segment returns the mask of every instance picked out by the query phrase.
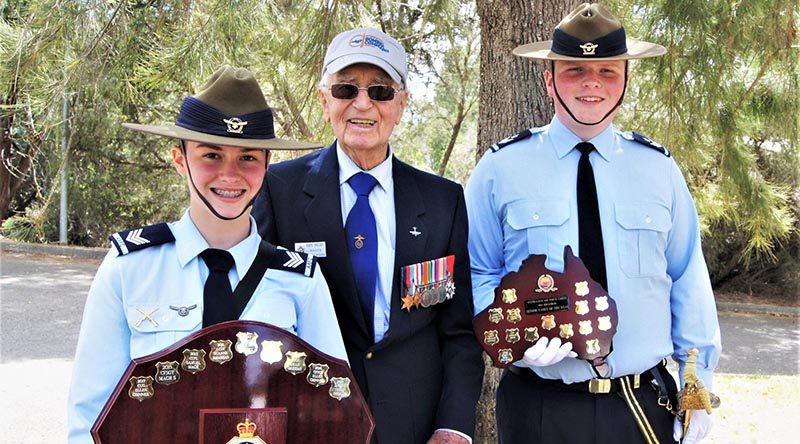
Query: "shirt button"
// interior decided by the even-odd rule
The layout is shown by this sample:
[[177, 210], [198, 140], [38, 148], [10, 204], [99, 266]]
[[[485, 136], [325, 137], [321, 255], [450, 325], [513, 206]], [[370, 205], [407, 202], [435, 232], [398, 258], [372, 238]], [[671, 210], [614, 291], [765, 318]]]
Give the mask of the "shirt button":
[[645, 222], [649, 224], [652, 220], [650, 216], [646, 216], [645, 221]]
[[533, 220], [536, 221], [538, 221], [540, 218], [539, 214], [537, 213], [536, 212], [533, 216]]
[[366, 359], [368, 359], [368, 360], [372, 358], [373, 357], [373, 353], [372, 352], [368, 352], [366, 355]]

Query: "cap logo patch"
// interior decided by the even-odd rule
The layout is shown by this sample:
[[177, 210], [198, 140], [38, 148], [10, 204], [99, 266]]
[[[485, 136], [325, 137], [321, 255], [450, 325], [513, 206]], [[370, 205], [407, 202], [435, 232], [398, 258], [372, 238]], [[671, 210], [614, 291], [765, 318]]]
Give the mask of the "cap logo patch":
[[578, 46], [583, 50], [583, 55], [595, 55], [595, 51], [598, 46], [597, 44], [589, 42], [588, 42]]
[[229, 119], [222, 119], [227, 126], [227, 133], [243, 134], [243, 127], [249, 123], [247, 121], [243, 121], [237, 117], [233, 117]]
[[349, 43], [350, 47], [374, 47], [388, 54], [389, 50], [385, 48], [383, 41], [376, 37], [365, 32], [362, 34], [358, 34], [352, 37]]

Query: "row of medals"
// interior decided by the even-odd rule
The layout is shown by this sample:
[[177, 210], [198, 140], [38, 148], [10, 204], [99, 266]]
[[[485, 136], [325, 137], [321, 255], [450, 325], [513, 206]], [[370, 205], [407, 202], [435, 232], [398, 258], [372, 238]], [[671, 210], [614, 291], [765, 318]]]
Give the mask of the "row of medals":
[[[506, 309], [505, 319], [512, 324], [516, 324], [522, 320], [520, 307]], [[553, 313], [541, 316], [541, 328], [549, 331], [557, 326], [556, 317]], [[505, 342], [513, 344], [521, 340], [519, 328], [506, 328], [505, 333]], [[499, 332], [495, 330], [486, 330], [484, 334], [484, 342], [491, 347], [500, 342]], [[512, 350], [508, 348], [498, 349], [498, 363], [507, 364], [514, 361]], [[540, 338], [537, 326], [524, 327], [524, 341], [535, 342]], [[488, 310], [489, 321], [498, 325], [504, 318], [502, 306]], [[502, 289], [502, 301], [507, 304], [512, 304], [517, 301], [516, 288]], [[559, 324], [559, 336], [564, 339], [568, 339], [574, 336], [574, 329], [572, 323]], [[600, 341], [596, 338], [586, 339], [587, 353], [591, 355], [600, 352]], [[586, 315], [590, 312], [588, 300], [575, 300], [575, 312], [580, 315]], [[579, 334], [586, 336], [593, 333], [592, 320], [581, 320], [579, 324]], [[595, 310], [602, 312], [609, 308], [607, 296], [594, 297]], [[599, 316], [597, 329], [605, 332], [611, 328], [611, 316]], [[588, 293], [588, 285], [586, 281], [575, 283], [576, 295], [585, 297]], [[558, 290], [554, 286], [551, 291]]]
[[[204, 349], [184, 349], [181, 365], [176, 361], [160, 361], [155, 363], [155, 376], [134, 376], [129, 379], [130, 387], [128, 393], [130, 397], [141, 402], [154, 396], [155, 392], [153, 382], [168, 386], [180, 382], [180, 369], [192, 374], [204, 371], [206, 367], [205, 357], [207, 353]], [[329, 365], [317, 363], [306, 364], [307, 353], [299, 351], [286, 351], [283, 366], [284, 371], [296, 376], [307, 371], [306, 381], [317, 388], [330, 383], [329, 395], [339, 401], [350, 396], [350, 377], [328, 377]], [[231, 349], [232, 341], [228, 339], [210, 341], [209, 360], [221, 365], [233, 359], [235, 355]], [[258, 334], [254, 332], [240, 332], [236, 334], [237, 340], [234, 350], [246, 357], [259, 351]], [[260, 360], [271, 365], [283, 361], [282, 342], [263, 340], [261, 345]]]
[[412, 288], [407, 290], [406, 297], [402, 298], [404, 303], [403, 307], [409, 311], [413, 305], [414, 309], [420, 306], [427, 308], [433, 305], [438, 304], [450, 299], [454, 296], [455, 286], [453, 279], [451, 278], [425, 285], [417, 285]]

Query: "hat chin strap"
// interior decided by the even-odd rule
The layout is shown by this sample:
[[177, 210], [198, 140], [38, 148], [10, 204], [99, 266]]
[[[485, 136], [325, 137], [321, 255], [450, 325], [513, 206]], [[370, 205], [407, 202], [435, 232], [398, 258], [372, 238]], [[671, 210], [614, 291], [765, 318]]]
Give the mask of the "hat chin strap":
[[190, 181], [191, 184], [197, 195], [213, 215], [220, 219], [228, 221], [237, 219], [245, 213], [250, 206], [252, 206], [257, 197], [257, 196], [252, 198], [238, 215], [234, 217], [226, 217], [219, 214], [197, 188], [193, 180], [186, 152], [185, 142], [181, 138], [180, 143], [181, 149], [186, 160], [186, 166]]
[[574, 121], [580, 124], [588, 126], [594, 126], [601, 123], [619, 107], [621, 106], [627, 88], [628, 72], [628, 60], [625, 61], [624, 84], [623, 91], [619, 99], [613, 108], [606, 113], [601, 119], [594, 123], [584, 122], [576, 118], [575, 116], [567, 106], [559, 94], [556, 83], [555, 68], [555, 61], [551, 60], [551, 71], [553, 74], [552, 78], [554, 91], [557, 98], [560, 103]]

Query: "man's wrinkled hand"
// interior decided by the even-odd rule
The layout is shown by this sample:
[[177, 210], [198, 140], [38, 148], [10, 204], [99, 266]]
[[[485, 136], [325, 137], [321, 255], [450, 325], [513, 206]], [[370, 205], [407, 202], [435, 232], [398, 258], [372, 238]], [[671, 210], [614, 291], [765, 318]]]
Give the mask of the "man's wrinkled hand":
[[713, 425], [713, 418], [704, 410], [691, 410], [686, 413], [691, 412], [689, 423], [685, 436], [683, 434], [684, 425], [680, 418], [675, 419], [673, 427], [673, 438], [677, 441], [683, 444], [698, 444], [708, 435]]
[[469, 441], [463, 437], [457, 434], [448, 432], [447, 431], [437, 430], [431, 437], [427, 442], [427, 444], [469, 444]]
[[576, 357], [577, 355], [572, 349], [572, 343], [568, 342], [562, 344], [561, 340], [557, 337], [549, 340], [545, 337], [541, 337], [536, 343], [525, 351], [522, 361], [529, 366], [539, 366], [539, 367], [552, 365], [558, 363], [566, 357]]

